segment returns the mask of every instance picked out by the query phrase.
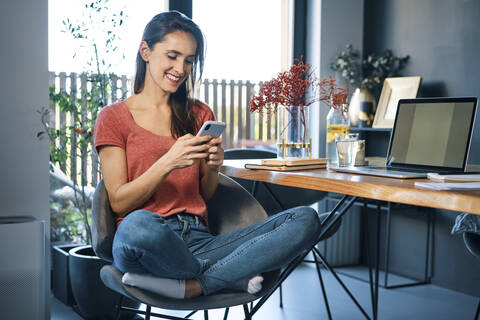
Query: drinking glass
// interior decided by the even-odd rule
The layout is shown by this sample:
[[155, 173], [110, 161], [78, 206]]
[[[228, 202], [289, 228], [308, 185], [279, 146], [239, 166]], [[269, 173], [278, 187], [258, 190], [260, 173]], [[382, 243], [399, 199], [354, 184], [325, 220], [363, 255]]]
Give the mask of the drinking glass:
[[339, 134], [335, 136], [337, 150], [338, 164], [341, 167], [353, 166], [357, 164], [363, 164], [364, 156], [365, 140], [358, 140], [358, 133], [348, 133], [346, 134]]

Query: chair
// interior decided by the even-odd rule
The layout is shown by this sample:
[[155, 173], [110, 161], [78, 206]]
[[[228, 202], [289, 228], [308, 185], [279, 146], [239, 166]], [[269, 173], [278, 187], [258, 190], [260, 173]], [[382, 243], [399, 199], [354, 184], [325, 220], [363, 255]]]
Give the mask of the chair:
[[[201, 296], [189, 299], [176, 299], [162, 296], [152, 292], [138, 288], [124, 285], [121, 280], [124, 274], [111, 265], [105, 265], [100, 272], [100, 276], [104, 284], [111, 289], [121, 294], [122, 298], [118, 306], [118, 316], [121, 311], [128, 311], [145, 315], [147, 320], [152, 316], [165, 316], [151, 312], [151, 307], [173, 310], [193, 310], [186, 318], [199, 310], [204, 310], [204, 318], [208, 320], [208, 309], [226, 308], [224, 318], [227, 319], [229, 307], [239, 305], [243, 305], [246, 320], [251, 318], [251, 310], [249, 311], [248, 304], [260, 298], [266, 293], [271, 291], [277, 284], [277, 280], [280, 270], [265, 273], [261, 291], [253, 295], [247, 293], [224, 290], [208, 296]], [[209, 227], [214, 234], [222, 233], [258, 222], [266, 218], [267, 214], [261, 206], [250, 194], [234, 181], [223, 174], [219, 174], [219, 186], [214, 196], [207, 204], [209, 212]], [[112, 246], [115, 229], [115, 217], [110, 207], [103, 180], [97, 185], [94, 195], [92, 211], [92, 236], [93, 248], [97, 256], [106, 261], [113, 262]], [[147, 305], [146, 311], [136, 310], [122, 305], [124, 296]], [[168, 319], [186, 319], [167, 315]]]
[[[480, 258], [480, 234], [475, 233], [471, 232], [464, 232], [463, 234], [463, 238], [465, 245], [471, 254], [478, 258]], [[480, 311], [480, 299], [479, 301], [475, 315], [474, 320], [478, 320], [479, 319]]]

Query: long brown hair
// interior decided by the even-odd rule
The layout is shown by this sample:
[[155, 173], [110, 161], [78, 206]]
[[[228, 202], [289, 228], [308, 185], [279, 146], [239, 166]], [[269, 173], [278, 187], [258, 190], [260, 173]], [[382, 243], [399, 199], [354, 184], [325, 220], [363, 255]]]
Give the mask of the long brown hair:
[[[171, 117], [171, 132], [174, 137], [179, 137], [188, 133], [194, 133], [197, 127], [192, 108], [195, 104], [193, 97], [195, 83], [197, 79], [197, 70], [198, 72], [198, 79], [202, 78], [204, 59], [204, 36], [198, 25], [185, 15], [177, 11], [170, 11], [158, 14], [152, 18], [145, 28], [142, 38], [152, 50], [156, 43], [163, 41], [165, 36], [170, 33], [176, 31], [183, 31], [192, 34], [196, 41], [197, 45], [192, 70], [189, 76], [180, 86], [177, 91], [170, 95]], [[134, 85], [134, 93], [137, 94], [143, 91], [144, 87], [146, 70], [146, 64], [138, 51], [136, 59], [136, 71]]]

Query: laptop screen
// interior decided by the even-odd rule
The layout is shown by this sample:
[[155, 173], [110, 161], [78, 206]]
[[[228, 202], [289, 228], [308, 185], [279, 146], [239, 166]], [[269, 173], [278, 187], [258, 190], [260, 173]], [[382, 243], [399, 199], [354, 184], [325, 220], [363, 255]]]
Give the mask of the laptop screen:
[[423, 99], [403, 99], [399, 101], [394, 127], [392, 131], [388, 156], [392, 165], [418, 166], [463, 169], [466, 164], [476, 108], [476, 98], [427, 98]]

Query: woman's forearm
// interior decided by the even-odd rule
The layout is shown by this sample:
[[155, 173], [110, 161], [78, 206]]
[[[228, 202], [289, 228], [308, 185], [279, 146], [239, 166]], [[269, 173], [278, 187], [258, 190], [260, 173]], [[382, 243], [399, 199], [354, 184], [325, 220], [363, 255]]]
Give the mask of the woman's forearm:
[[214, 195], [218, 185], [218, 171], [209, 167], [205, 165], [203, 167], [203, 172], [202, 177], [200, 183], [200, 192], [205, 201], [208, 201]]
[[160, 161], [158, 161], [136, 179], [130, 182], [124, 184], [119, 187], [111, 194], [109, 194], [110, 202], [113, 211], [118, 215], [122, 217], [133, 210], [139, 207], [151, 198], [158, 187], [165, 179], [171, 171]]

